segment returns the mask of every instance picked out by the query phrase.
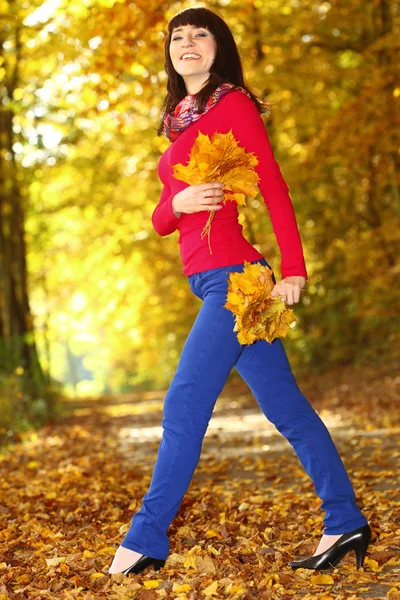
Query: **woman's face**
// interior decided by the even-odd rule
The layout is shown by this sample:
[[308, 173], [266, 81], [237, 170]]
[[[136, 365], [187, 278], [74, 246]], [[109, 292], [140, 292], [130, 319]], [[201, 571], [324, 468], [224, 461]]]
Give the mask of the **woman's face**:
[[[216, 55], [217, 47], [217, 43], [214, 36], [207, 28], [190, 25], [184, 25], [173, 29], [169, 49], [172, 63], [174, 68], [184, 79], [186, 84], [191, 81], [194, 85], [197, 81], [204, 80], [204, 76], [208, 76]], [[196, 57], [192, 57], [184, 58], [187, 53], [194, 53]]]

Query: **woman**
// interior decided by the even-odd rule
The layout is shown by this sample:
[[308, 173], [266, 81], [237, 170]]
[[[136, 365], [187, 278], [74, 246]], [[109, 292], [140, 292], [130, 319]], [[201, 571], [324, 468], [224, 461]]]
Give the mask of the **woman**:
[[[233, 330], [235, 318], [225, 305], [229, 273], [243, 270], [245, 260], [271, 267], [265, 259], [241, 234], [236, 201], [221, 203], [224, 197], [223, 184], [218, 182], [190, 186], [173, 178], [171, 165], [185, 163], [199, 131], [210, 136], [216, 131], [226, 133], [231, 130], [241, 146], [256, 154], [259, 161], [256, 170], [260, 177], [259, 186], [269, 213], [282, 258], [281, 262], [282, 280], [277, 283], [274, 275], [272, 296], [279, 296], [290, 305], [297, 303], [307, 275], [299, 233], [289, 192], [273, 154], [260, 112], [265, 109], [244, 83], [241, 64], [236, 44], [226, 23], [212, 11], [202, 7], [186, 9], [174, 16], [169, 24], [165, 48], [168, 93], [158, 134], [163, 132], [172, 143], [160, 159], [158, 173], [164, 185], [160, 199], [152, 217], [153, 226], [160, 236], [168, 235], [178, 229], [183, 269], [192, 290], [203, 302], [183, 348], [177, 369], [164, 400], [163, 434], [149, 490], [143, 498], [142, 508], [133, 516], [130, 528], [115, 555], [109, 573], [138, 573], [148, 566], [158, 569], [164, 565], [169, 552], [169, 540], [166, 532], [179, 508], [199, 460], [203, 439], [216, 401], [233, 366], [248, 384], [265, 415], [291, 444], [313, 483], [326, 513], [324, 534], [314, 554], [306, 559], [289, 563], [294, 568], [324, 569], [337, 564], [350, 549], [356, 550], [358, 568], [362, 565], [371, 535], [370, 525], [356, 504], [354, 491], [344, 466], [325, 425], [297, 386], [281, 340], [277, 338], [271, 343], [261, 340], [241, 347]], [[206, 238], [199, 235], [211, 211], [215, 211], [211, 232], [212, 254]]]

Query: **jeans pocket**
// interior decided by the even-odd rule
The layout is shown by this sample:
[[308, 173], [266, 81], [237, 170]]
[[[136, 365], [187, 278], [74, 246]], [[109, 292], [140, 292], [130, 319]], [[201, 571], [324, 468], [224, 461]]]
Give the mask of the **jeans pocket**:
[[190, 288], [193, 294], [199, 297], [199, 289], [201, 273], [196, 273], [191, 275], [187, 277], [189, 284]]

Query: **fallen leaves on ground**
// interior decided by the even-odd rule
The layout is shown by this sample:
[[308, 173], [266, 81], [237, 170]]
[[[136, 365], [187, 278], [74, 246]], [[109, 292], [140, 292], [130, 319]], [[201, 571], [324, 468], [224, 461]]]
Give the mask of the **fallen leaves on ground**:
[[286, 565], [290, 560], [314, 553], [323, 530], [323, 514], [312, 484], [289, 444], [262, 415], [252, 395], [238, 384], [226, 387], [216, 405], [195, 475], [169, 531], [171, 548], [165, 567], [158, 572], [150, 568], [138, 575], [109, 575], [107, 571], [116, 550], [149, 484], [161, 434], [163, 391], [75, 401], [73, 414], [63, 423], [43, 428], [3, 455], [0, 464], [0, 599], [123, 599], [156, 600], [160, 598], [191, 599], [319, 599], [400, 598], [400, 546], [398, 469], [400, 418], [397, 404], [399, 379], [396, 374], [375, 369], [341, 370], [340, 374], [310, 378], [299, 385], [328, 426], [355, 487], [357, 500], [372, 526], [373, 535], [363, 569], [356, 571], [354, 553], [350, 553], [334, 570], [324, 572], [302, 569], [294, 571]]

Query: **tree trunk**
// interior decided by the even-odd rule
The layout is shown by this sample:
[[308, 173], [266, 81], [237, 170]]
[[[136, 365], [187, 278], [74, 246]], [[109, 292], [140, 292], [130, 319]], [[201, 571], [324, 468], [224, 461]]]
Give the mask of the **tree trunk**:
[[31, 390], [40, 389], [44, 381], [44, 377], [34, 340], [33, 323], [28, 297], [23, 199], [20, 190], [17, 165], [13, 148], [15, 142], [13, 128], [13, 111], [7, 107], [18, 84], [19, 60], [20, 54], [19, 31], [17, 27], [14, 32], [15, 52], [11, 68], [7, 61], [7, 55], [2, 56], [4, 40], [0, 34], [0, 55], [4, 60], [6, 74], [4, 80], [0, 83], [4, 109], [0, 113], [0, 346], [2, 369], [10, 372], [17, 367], [23, 367], [27, 377], [31, 383]]

